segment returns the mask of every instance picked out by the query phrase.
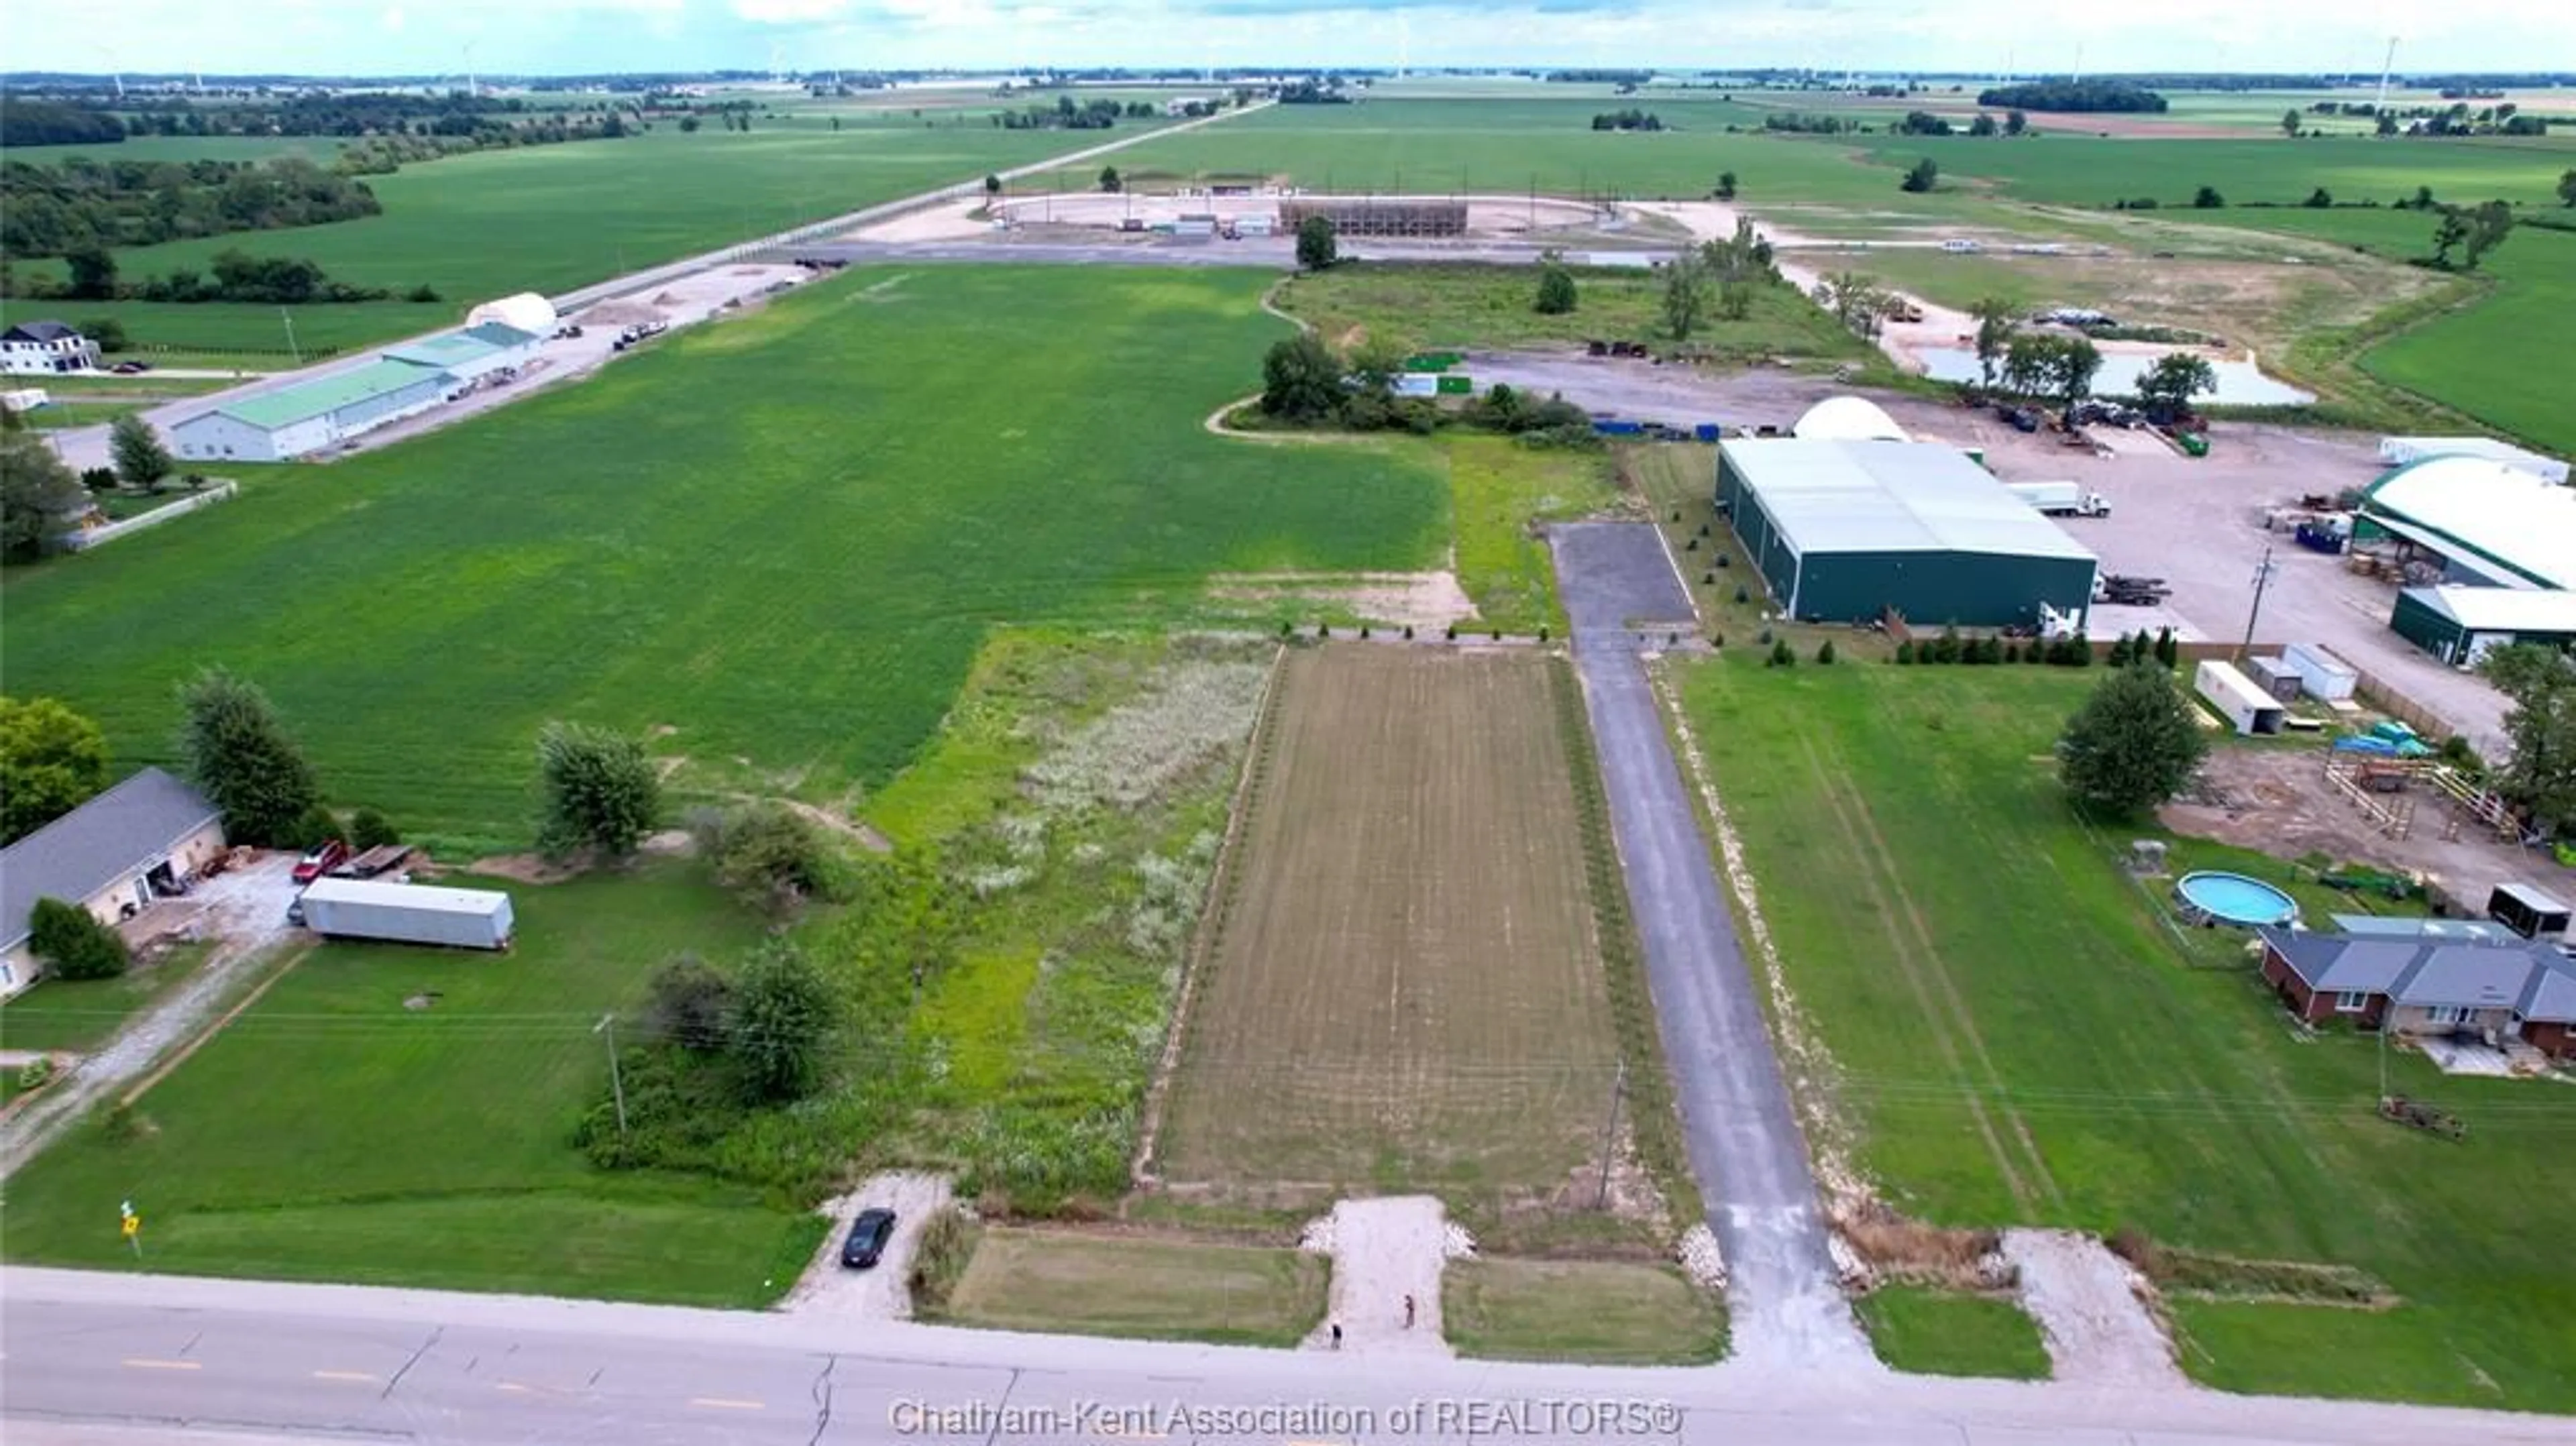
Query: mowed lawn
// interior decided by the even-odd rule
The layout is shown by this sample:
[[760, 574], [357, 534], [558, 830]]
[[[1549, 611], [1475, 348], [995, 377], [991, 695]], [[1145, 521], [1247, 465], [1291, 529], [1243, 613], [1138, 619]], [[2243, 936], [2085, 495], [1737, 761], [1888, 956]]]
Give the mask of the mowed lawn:
[[1286, 660], [1262, 752], [1266, 761], [1236, 847], [1221, 936], [1200, 980], [1158, 1150], [1171, 1181], [1321, 1200], [1368, 1190], [1435, 1190], [1463, 1210], [1552, 1193], [1595, 1153], [1618, 1054], [1558, 696], [1575, 685], [1565, 661], [1530, 650], [1453, 652], [1416, 646], [1343, 644], [1300, 649]]
[[2556, 1412], [2576, 1410], [2576, 1283], [2540, 1264], [2565, 1254], [2564, 1201], [2576, 1186], [2576, 1095], [2544, 1083], [2444, 1078], [2412, 1054], [2391, 1057], [2392, 1086], [2459, 1111], [2473, 1130], [2466, 1146], [2378, 1121], [2374, 1044], [2346, 1034], [2302, 1042], [2246, 966], [2191, 969], [2116, 862], [2135, 826], [2087, 832], [2064, 806], [2048, 753], [2056, 731], [2097, 674], [2009, 668], [1933, 669], [1872, 665], [1775, 671], [1735, 658], [1678, 670], [1682, 701], [1759, 884], [1761, 906], [1802, 1009], [1839, 1068], [1825, 1098], [1860, 1138], [1859, 1159], [1896, 1207], [1946, 1225], [2136, 1226], [2164, 1243], [2251, 1258], [2346, 1264], [2370, 1272], [2403, 1300], [2387, 1312], [2177, 1301], [2183, 1363], [2200, 1379], [2247, 1391], [2395, 1396]]
[[517, 1291], [736, 1306], [764, 1303], [790, 1282], [822, 1229], [814, 1218], [766, 1204], [757, 1191], [696, 1178], [597, 1173], [570, 1142], [576, 1119], [597, 1099], [607, 1062], [594, 1026], [605, 1012], [638, 1004], [651, 971], [682, 950], [725, 958], [753, 942], [758, 921], [688, 874], [666, 870], [543, 887], [512, 885], [519, 938], [503, 956], [353, 944], [315, 948], [249, 1009], [138, 1101], [139, 1138], [112, 1140], [94, 1116], [12, 1177], [0, 1237], [10, 1261], [127, 1269], [132, 1260], [118, 1233], [118, 1205], [129, 1200], [144, 1220], [145, 1262], [161, 1272]]
[[[669, 123], [630, 138], [478, 152], [365, 178], [384, 206], [379, 216], [322, 226], [238, 234], [117, 251], [120, 274], [128, 282], [186, 267], [204, 273], [222, 250], [312, 259], [336, 280], [403, 293], [425, 283], [442, 294], [438, 306], [391, 302], [296, 308], [295, 339], [304, 347], [353, 345], [439, 327], [478, 301], [522, 291], [558, 293], [640, 268], [1053, 156], [1127, 133], [1006, 131], [959, 112], [934, 112], [935, 126], [900, 114], [849, 112], [836, 132], [824, 115], [757, 121], [748, 135], [708, 127], [687, 135]], [[190, 348], [286, 348], [277, 308], [264, 306], [12, 302], [7, 314], [61, 311], [122, 319], [135, 342]], [[47, 161], [75, 153], [117, 159], [142, 142], [119, 147], [13, 150], [10, 158]], [[21, 263], [21, 272], [54, 274], [59, 261]], [[271, 147], [255, 145], [225, 158], [258, 158]]]
[[58, 696], [102, 721], [120, 760], [168, 761], [176, 715], [172, 687], [202, 665], [224, 663], [262, 684], [307, 743], [334, 802], [383, 808], [408, 834], [450, 846], [514, 845], [531, 835], [533, 738], [549, 718], [668, 730], [653, 746], [735, 784], [830, 800], [889, 778], [937, 728], [988, 628], [1011, 622], [1162, 619], [1188, 607], [1209, 572], [1421, 568], [1436, 559], [1449, 529], [1437, 456], [1403, 446], [1272, 448], [1208, 435], [1201, 419], [1243, 392], [1285, 324], [1257, 309], [1266, 274], [929, 266], [854, 272], [617, 363], [591, 379], [373, 455], [256, 478], [236, 502], [105, 550], [9, 574], [0, 601], [11, 691]]

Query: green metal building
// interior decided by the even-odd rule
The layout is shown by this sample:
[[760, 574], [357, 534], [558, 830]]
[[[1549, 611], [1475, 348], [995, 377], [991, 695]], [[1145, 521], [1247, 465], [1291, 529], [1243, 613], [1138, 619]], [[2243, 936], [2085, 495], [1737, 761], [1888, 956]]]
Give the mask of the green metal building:
[[1789, 439], [1731, 439], [1720, 446], [1715, 496], [1781, 612], [1798, 620], [1841, 622], [1876, 619], [1891, 611], [1919, 626], [1995, 627], [2040, 622], [2040, 605], [2078, 614], [2090, 604], [2098, 563], [2093, 554], [1957, 449], [1933, 442]]
[[2576, 647], [2576, 592], [2472, 586], [2413, 587], [2400, 592], [2390, 622], [2392, 629], [2444, 663], [2471, 667], [2493, 648], [2524, 642], [2563, 648]]

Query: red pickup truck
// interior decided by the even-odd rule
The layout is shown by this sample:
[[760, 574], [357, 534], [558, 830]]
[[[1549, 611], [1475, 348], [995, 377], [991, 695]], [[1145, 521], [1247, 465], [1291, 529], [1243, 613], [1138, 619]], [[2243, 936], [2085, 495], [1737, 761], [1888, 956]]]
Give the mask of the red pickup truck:
[[292, 880], [299, 885], [309, 884], [328, 873], [349, 857], [348, 847], [343, 840], [333, 839], [304, 854], [292, 871]]

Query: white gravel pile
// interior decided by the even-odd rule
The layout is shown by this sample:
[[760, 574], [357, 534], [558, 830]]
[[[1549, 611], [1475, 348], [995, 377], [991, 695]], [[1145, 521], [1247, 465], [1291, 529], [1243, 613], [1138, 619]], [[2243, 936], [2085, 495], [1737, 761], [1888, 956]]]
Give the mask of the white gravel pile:
[[1710, 1291], [1723, 1291], [1727, 1281], [1727, 1270], [1718, 1239], [1705, 1222], [1692, 1225], [1681, 1237], [1677, 1249], [1678, 1260], [1685, 1272], [1695, 1283]]
[[1301, 1232], [1298, 1248], [1306, 1252], [1328, 1256], [1332, 1255], [1336, 1249], [1337, 1232], [1335, 1216], [1328, 1214], [1310, 1221]]
[[1471, 1260], [1477, 1257], [1477, 1249], [1472, 1236], [1464, 1227], [1452, 1222], [1444, 1222], [1442, 1234], [1442, 1253], [1445, 1260]]

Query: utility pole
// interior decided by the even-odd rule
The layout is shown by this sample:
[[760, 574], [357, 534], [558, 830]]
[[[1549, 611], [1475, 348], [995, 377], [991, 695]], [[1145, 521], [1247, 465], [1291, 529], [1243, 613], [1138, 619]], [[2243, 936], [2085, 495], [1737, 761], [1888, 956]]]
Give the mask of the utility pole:
[[604, 1035], [611, 1071], [613, 1093], [622, 1145], [628, 1141], [628, 1121], [622, 1086], [622, 1078], [614, 1036], [614, 1012], [605, 1013], [593, 1033]]
[[291, 314], [285, 306], [280, 306], [279, 309], [291, 355], [297, 368], [301, 367], [300, 351], [296, 343], [292, 327]]
[[1607, 1191], [1619, 1116], [1626, 1089], [1627, 1066], [1623, 1057], [1619, 1062], [1611, 1094], [1609, 1113], [1602, 1146], [1600, 1174], [1596, 1195], [1596, 1208], [1606, 1207]]
[[2268, 583], [2275, 570], [2272, 548], [2268, 544], [2254, 577], [2254, 593], [2247, 620], [2243, 641], [2233, 660], [2242, 663], [2252, 644], [2261, 606]]

